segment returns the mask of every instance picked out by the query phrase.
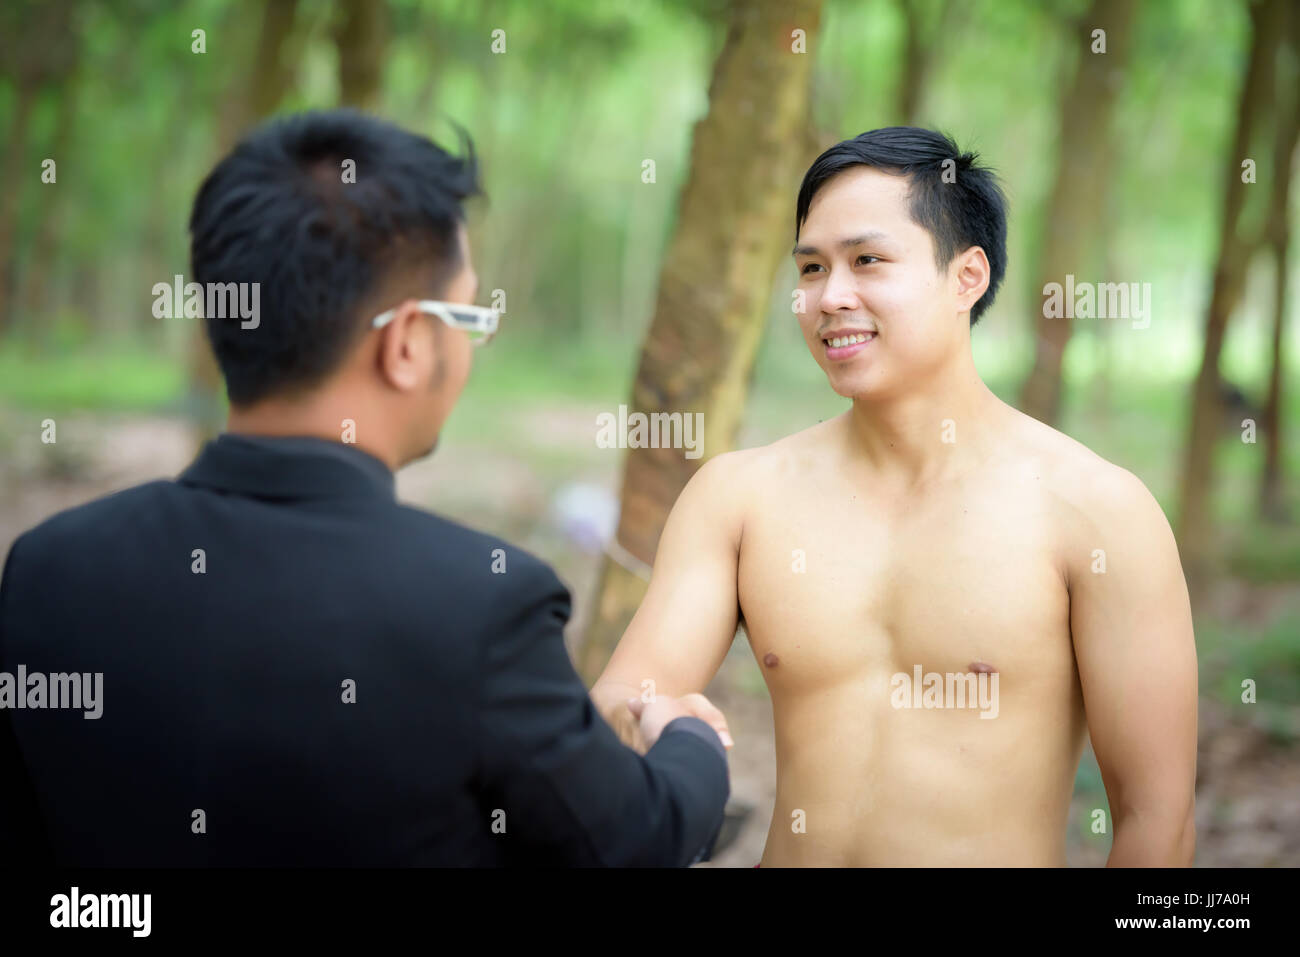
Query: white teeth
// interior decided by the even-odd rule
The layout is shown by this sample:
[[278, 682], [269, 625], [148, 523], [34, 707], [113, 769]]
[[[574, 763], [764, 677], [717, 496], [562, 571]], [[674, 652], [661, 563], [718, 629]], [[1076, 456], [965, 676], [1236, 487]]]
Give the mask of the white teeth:
[[867, 341], [870, 338], [874, 336], [874, 333], [870, 334], [859, 333], [845, 337], [835, 337], [829, 340], [829, 345], [834, 348], [838, 348]]

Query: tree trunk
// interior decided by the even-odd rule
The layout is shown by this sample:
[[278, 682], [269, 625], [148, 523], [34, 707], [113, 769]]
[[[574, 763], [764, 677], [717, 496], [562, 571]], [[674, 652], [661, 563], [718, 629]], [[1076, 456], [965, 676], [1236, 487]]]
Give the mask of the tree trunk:
[[[224, 156], [251, 126], [273, 112], [292, 84], [297, 60], [296, 51], [288, 47], [297, 11], [297, 0], [265, 0], [256, 54], [246, 85], [229, 100], [218, 121], [218, 155]], [[202, 325], [196, 323], [190, 342], [188, 361], [189, 385], [187, 404], [196, 427], [196, 437], [200, 444], [220, 432], [222, 378]]]
[[1195, 594], [1208, 577], [1213, 525], [1210, 513], [1214, 446], [1221, 422], [1219, 361], [1229, 317], [1240, 297], [1253, 244], [1240, 235], [1240, 221], [1247, 194], [1241, 164], [1250, 154], [1253, 133], [1261, 126], [1263, 101], [1272, 101], [1274, 70], [1284, 4], [1290, 0], [1262, 0], [1251, 5], [1252, 40], [1245, 80], [1241, 87], [1234, 138], [1225, 167], [1224, 211], [1208, 312], [1202, 362], [1194, 387], [1192, 413], [1181, 485], [1179, 534], [1183, 563]]
[[13, 286], [16, 278], [17, 224], [19, 211], [17, 182], [39, 182], [40, 169], [24, 169], [31, 116], [38, 93], [37, 82], [20, 73], [16, 78], [16, 102], [13, 122], [7, 135], [4, 162], [4, 181], [9, 187], [0, 190], [0, 338], [5, 335], [12, 323], [13, 313], [11, 306]]
[[904, 26], [902, 65], [896, 111], [900, 123], [910, 125], [915, 123], [922, 95], [925, 46], [923, 39], [917, 0], [898, 0]]
[[1288, 6], [1283, 14], [1287, 21], [1285, 33], [1291, 50], [1290, 69], [1284, 69], [1278, 62], [1279, 80], [1275, 88], [1291, 101], [1280, 105], [1273, 161], [1267, 240], [1275, 260], [1271, 362], [1268, 389], [1261, 425], [1265, 443], [1265, 461], [1261, 476], [1259, 511], [1262, 520], [1277, 522], [1287, 521], [1288, 503], [1282, 489], [1281, 460], [1284, 403], [1282, 392], [1285, 345], [1284, 329], [1288, 298], [1288, 262], [1290, 231], [1288, 215], [1293, 160], [1300, 137], [1300, 77], [1296, 68], [1300, 60], [1300, 10]]
[[[942, 51], [942, 42], [945, 36], [960, 34], [968, 8], [964, 5], [955, 11], [950, 0], [944, 0], [936, 5], [932, 2], [923, 4], [921, 0], [898, 0], [904, 28], [899, 86], [897, 94], [896, 114], [900, 124], [917, 126], [921, 120], [921, 110], [924, 103], [926, 84], [932, 63]], [[936, 8], [928, 21], [922, 10], [923, 6], [927, 9]]]
[[611, 552], [627, 555], [622, 563], [605, 558], [579, 662], [589, 682], [599, 673], [644, 595], [644, 580], [625, 566], [652, 563], [666, 517], [682, 488], [706, 458], [731, 448], [738, 430], [776, 269], [792, 238], [793, 203], [801, 166], [811, 158], [802, 154], [812, 53], [792, 53], [792, 31], [801, 28], [810, 44], [820, 21], [821, 0], [763, 0], [731, 4], [726, 40], [712, 72], [708, 114], [695, 125], [688, 176], [680, 201], [677, 222], [662, 270], [654, 317], [644, 342], [630, 406], [634, 412], [703, 413], [703, 457], [688, 460], [681, 449], [629, 449], [624, 468], [621, 515]]
[[79, 35], [71, 23], [73, 6], [70, 0], [7, 0], [0, 8], [0, 76], [12, 83], [14, 91], [13, 121], [5, 133], [3, 161], [0, 165], [0, 173], [4, 178], [0, 194], [0, 338], [12, 327], [20, 210], [19, 196], [25, 194], [27, 185], [34, 190], [58, 190], [41, 182], [41, 167], [36, 164], [29, 166], [28, 145], [33, 113], [43, 89], [70, 76], [76, 68]]
[[273, 112], [292, 85], [297, 63], [297, 51], [289, 46], [297, 14], [297, 0], [264, 0], [256, 48], [250, 70], [243, 82], [236, 81], [233, 95], [227, 99], [218, 123], [217, 148], [220, 155], [227, 153], [252, 126]]
[[379, 103], [387, 33], [387, 10], [383, 0], [341, 0], [342, 15], [335, 29], [335, 39], [339, 60], [339, 91], [341, 105], [368, 110], [374, 110]]
[[[1095, 242], [1109, 187], [1113, 156], [1111, 128], [1113, 111], [1126, 70], [1134, 10], [1133, 0], [1094, 0], [1087, 14], [1074, 24], [1073, 35], [1081, 47], [1077, 67], [1061, 102], [1058, 164], [1044, 223], [1043, 253], [1036, 272], [1039, 277], [1029, 300], [1040, 305], [1035, 316], [1035, 360], [1020, 396], [1020, 409], [1046, 423], [1054, 424], [1060, 416], [1063, 355], [1072, 331], [1070, 318], [1044, 316], [1043, 289], [1048, 283], [1065, 284], [1067, 273], [1078, 276], [1096, 265]], [[1105, 29], [1106, 53], [1093, 53], [1092, 30]]]
[[[23, 283], [21, 299], [25, 314], [38, 320], [37, 327], [47, 333], [52, 329], [52, 317], [45, 314], [49, 301], [49, 291], [59, 250], [58, 243], [63, 216], [65, 191], [59, 190], [56, 185], [50, 190], [44, 212], [38, 224], [31, 257]], [[58, 104], [54, 130], [47, 155], [55, 161], [59, 174], [64, 175], [76, 124], [80, 77], [68, 76], [57, 93]], [[99, 312], [91, 312], [91, 323], [100, 318]]]

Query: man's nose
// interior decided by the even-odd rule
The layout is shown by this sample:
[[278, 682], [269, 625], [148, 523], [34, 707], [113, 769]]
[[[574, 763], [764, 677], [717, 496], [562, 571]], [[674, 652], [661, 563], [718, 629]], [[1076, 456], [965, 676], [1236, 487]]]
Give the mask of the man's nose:
[[832, 270], [826, 282], [820, 304], [821, 311], [827, 313], [846, 310], [851, 310], [859, 308], [860, 304], [851, 276], [846, 274], [841, 270]]

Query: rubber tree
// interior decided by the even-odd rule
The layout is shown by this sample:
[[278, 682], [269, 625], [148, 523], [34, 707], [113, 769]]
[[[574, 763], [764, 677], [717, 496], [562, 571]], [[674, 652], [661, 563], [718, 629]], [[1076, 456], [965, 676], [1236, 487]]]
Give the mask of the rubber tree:
[[713, 67], [707, 113], [693, 128], [689, 168], [674, 229], [661, 271], [654, 314], [642, 347], [629, 406], [630, 413], [703, 413], [703, 455], [691, 460], [681, 448], [629, 448], [624, 464], [619, 521], [612, 549], [623, 560], [604, 559], [579, 659], [579, 667], [589, 682], [598, 675], [642, 599], [646, 582], [635, 569], [651, 565], [668, 512], [687, 481], [708, 457], [732, 448], [737, 433], [768, 308], [775, 271], [793, 239], [794, 199], [802, 170], [813, 158], [805, 154], [813, 40], [820, 21], [822, 0], [753, 0], [729, 5], [725, 40]]

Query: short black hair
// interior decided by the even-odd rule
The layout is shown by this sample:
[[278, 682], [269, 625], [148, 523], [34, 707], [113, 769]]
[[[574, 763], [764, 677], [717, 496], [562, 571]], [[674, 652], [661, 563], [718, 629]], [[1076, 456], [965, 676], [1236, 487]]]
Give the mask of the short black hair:
[[[316, 385], [338, 366], [350, 345], [364, 332], [364, 320], [354, 313], [397, 270], [427, 266], [433, 282], [442, 283], [462, 266], [457, 231], [464, 218], [462, 201], [480, 192], [473, 141], [458, 127], [465, 155], [455, 157], [424, 137], [352, 109], [297, 114], [269, 121], [249, 134], [210, 173], [196, 194], [190, 222], [192, 278], [200, 283], [259, 283], [259, 322], [247, 329], [237, 320], [206, 316], [206, 329], [233, 405]], [[344, 182], [345, 162], [351, 160], [352, 181]]]
[[869, 131], [830, 147], [815, 160], [805, 175], [798, 194], [795, 237], [797, 241], [814, 195], [835, 175], [855, 166], [866, 166], [909, 178], [910, 217], [933, 236], [938, 268], [945, 269], [955, 256], [973, 245], [982, 247], [990, 264], [989, 286], [970, 311], [972, 326], [993, 301], [1006, 270], [1006, 199], [992, 169], [978, 164], [978, 153], [961, 153], [952, 138], [935, 131], [913, 127], [889, 127]]

